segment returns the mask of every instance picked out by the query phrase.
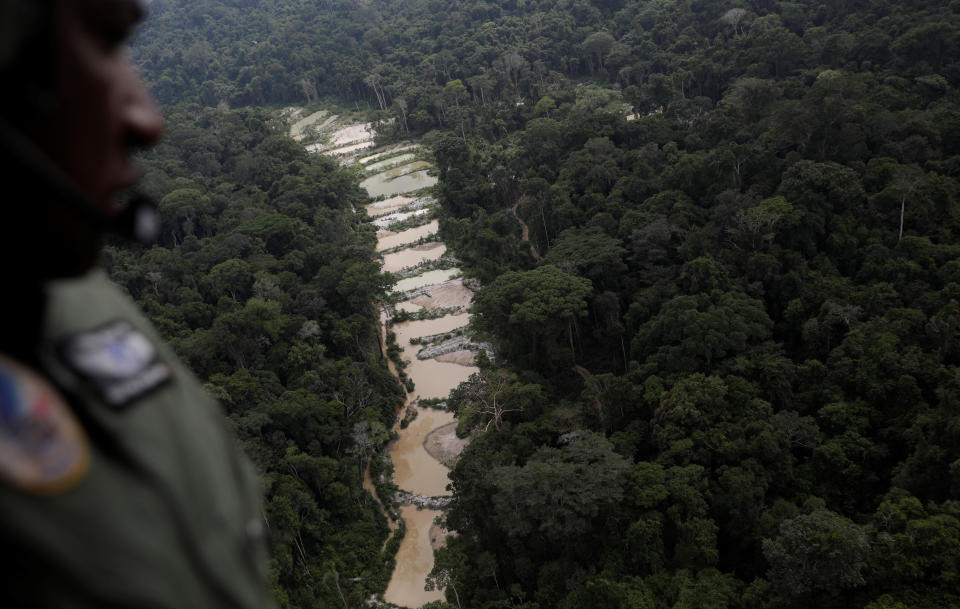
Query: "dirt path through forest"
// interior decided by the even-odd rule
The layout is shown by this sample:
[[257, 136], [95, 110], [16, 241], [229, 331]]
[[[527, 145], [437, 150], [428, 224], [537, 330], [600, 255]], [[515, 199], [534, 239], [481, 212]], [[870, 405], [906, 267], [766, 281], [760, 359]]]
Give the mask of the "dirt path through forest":
[[528, 242], [531, 254], [535, 260], [540, 261], [542, 257], [537, 250], [529, 238], [529, 226], [518, 216], [518, 209], [522, 199], [522, 198], [516, 202], [511, 209], [512, 214], [520, 225], [522, 230], [522, 241]]

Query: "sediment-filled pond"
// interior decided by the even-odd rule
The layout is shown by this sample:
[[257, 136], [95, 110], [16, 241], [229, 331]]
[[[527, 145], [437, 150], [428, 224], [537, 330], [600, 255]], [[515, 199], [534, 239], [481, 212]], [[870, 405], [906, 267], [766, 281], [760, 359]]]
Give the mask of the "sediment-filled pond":
[[391, 196], [424, 188], [435, 185], [437, 181], [436, 177], [429, 175], [428, 171], [421, 169], [400, 175], [396, 173], [400, 167], [384, 173], [375, 175], [361, 182], [361, 186], [365, 188], [372, 197]]
[[422, 262], [437, 260], [446, 252], [446, 246], [442, 243], [438, 242], [434, 242], [418, 246], [404, 249], [391, 254], [387, 254], [383, 256], [384, 259], [383, 270], [387, 272], [396, 272], [406, 268], [414, 267]]
[[[439, 226], [439, 222], [435, 220], [424, 225], [406, 230], [399, 233], [389, 233], [378, 237], [377, 251], [381, 251], [404, 245], [413, 245], [420, 239], [425, 238], [437, 233]], [[384, 231], [385, 233], [390, 231]]]

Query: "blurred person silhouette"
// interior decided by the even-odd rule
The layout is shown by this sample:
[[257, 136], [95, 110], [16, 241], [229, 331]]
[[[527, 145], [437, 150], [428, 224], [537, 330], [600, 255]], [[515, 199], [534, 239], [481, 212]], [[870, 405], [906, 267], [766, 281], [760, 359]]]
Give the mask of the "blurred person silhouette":
[[156, 224], [150, 201], [134, 197], [122, 206], [116, 195], [134, 185], [139, 175], [130, 154], [159, 140], [163, 120], [129, 60], [125, 43], [144, 11], [138, 0], [0, 0], [0, 248], [3, 282], [0, 310], [0, 529], [2, 605], [8, 607], [154, 607], [158, 608], [269, 607], [264, 530], [258, 478], [228, 431], [220, 407], [161, 340], [133, 303], [95, 267], [104, 234], [112, 233], [148, 240]]

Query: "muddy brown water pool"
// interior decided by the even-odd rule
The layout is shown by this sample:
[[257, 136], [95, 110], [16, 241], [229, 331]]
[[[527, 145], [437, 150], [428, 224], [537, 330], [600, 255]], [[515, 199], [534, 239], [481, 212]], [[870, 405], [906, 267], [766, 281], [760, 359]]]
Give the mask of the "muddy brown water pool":
[[415, 198], [398, 195], [390, 198], [375, 202], [365, 206], [366, 211], [370, 217], [374, 218], [389, 214], [405, 207], [416, 200]]
[[429, 271], [421, 274], [403, 279], [397, 282], [394, 289], [398, 292], [404, 292], [418, 288], [432, 285], [449, 280], [460, 274], [460, 270], [456, 268], [446, 269]]
[[423, 585], [425, 578], [424, 573], [429, 573], [433, 566], [433, 550], [430, 538], [430, 529], [435, 518], [442, 514], [434, 510], [419, 510], [412, 506], [402, 506], [401, 515], [407, 526], [407, 532], [397, 553], [395, 570], [384, 596], [386, 601], [402, 606], [414, 608], [436, 600], [443, 600], [444, 596], [442, 591], [425, 591]]
[[451, 494], [446, 487], [449, 482], [447, 474], [449, 470], [433, 457], [427, 453], [423, 446], [423, 441], [431, 431], [454, 421], [453, 413], [445, 411], [427, 408], [419, 408], [417, 417], [400, 434], [398, 439], [391, 447], [389, 452], [395, 467], [394, 480], [401, 489], [419, 495], [432, 496], [446, 496]]
[[436, 219], [427, 224], [403, 231], [399, 233], [394, 233], [383, 238], [378, 239], [377, 251], [381, 251], [406, 244], [411, 244], [417, 241], [421, 238], [435, 234], [439, 228], [439, 223]]
[[391, 254], [384, 255], [383, 271], [388, 272], [396, 272], [406, 268], [412, 267], [423, 262], [435, 260], [439, 259], [446, 251], [446, 247], [443, 243], [437, 242], [405, 249]]

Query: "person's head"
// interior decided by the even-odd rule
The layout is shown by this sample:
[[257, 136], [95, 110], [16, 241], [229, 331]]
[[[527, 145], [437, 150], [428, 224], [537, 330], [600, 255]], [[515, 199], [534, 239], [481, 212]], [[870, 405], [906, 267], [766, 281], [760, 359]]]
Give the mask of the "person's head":
[[48, 71], [40, 85], [46, 87], [44, 107], [31, 111], [31, 116], [7, 118], [21, 129], [34, 144], [62, 170], [89, 202], [108, 212], [114, 212], [113, 193], [136, 182], [138, 174], [130, 159], [131, 150], [152, 144], [159, 138], [162, 128], [161, 117], [129, 61], [125, 43], [142, 14], [139, 0], [19, 0], [23, 2], [48, 4], [47, 23], [33, 24], [45, 36], [52, 36], [52, 47], [47, 53], [47, 65], [40, 68]]
[[[119, 211], [114, 195], [134, 184], [139, 174], [130, 157], [135, 150], [155, 143], [162, 132], [162, 118], [130, 62], [125, 42], [144, 12], [139, 0], [0, 0], [0, 86], [4, 91], [0, 109], [4, 177], [23, 182], [37, 208], [1, 209], [29, 234], [45, 229], [45, 247], [60, 247], [59, 253], [42, 254], [51, 261], [39, 274], [45, 276], [73, 275], [88, 267], [95, 258], [101, 232], [111, 228]], [[83, 261], [67, 269], [63, 260], [71, 250], [80, 251]], [[63, 246], [52, 241], [65, 240]]]

